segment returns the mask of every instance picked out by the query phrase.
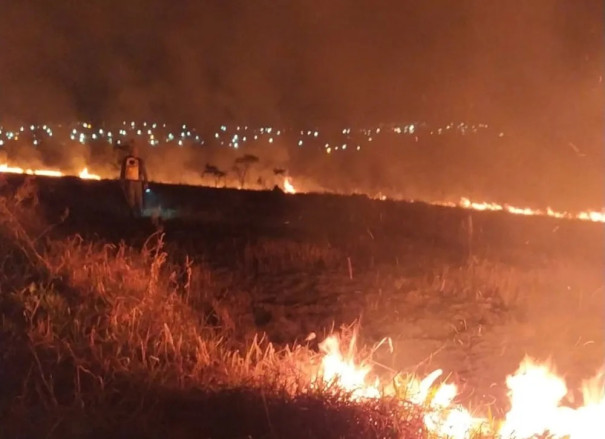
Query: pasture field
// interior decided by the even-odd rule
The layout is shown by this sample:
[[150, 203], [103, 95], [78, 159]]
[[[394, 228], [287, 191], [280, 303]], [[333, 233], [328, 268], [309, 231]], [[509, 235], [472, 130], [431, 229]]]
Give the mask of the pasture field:
[[344, 337], [356, 323], [361, 356], [387, 337], [372, 353], [373, 374], [392, 376], [395, 372], [424, 375], [439, 367], [460, 387], [459, 403], [498, 418], [507, 411], [506, 376], [513, 373], [526, 353], [540, 361], [550, 359], [573, 390], [601, 366], [604, 356], [603, 225], [596, 223], [463, 210], [418, 203], [373, 200], [365, 197], [235, 190], [152, 184], [146, 218], [132, 219], [126, 214], [118, 182], [44, 178], [28, 180], [15, 176], [3, 180], [0, 189], [0, 345], [0, 437], [143, 437], [212, 438], [427, 437], [414, 407], [403, 417], [388, 399], [352, 404], [328, 389], [309, 387], [309, 370], [322, 360], [318, 345], [331, 331], [344, 327]]

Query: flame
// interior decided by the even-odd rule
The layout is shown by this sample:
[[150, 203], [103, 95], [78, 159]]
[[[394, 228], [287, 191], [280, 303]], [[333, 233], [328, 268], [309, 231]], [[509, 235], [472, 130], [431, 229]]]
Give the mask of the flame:
[[291, 181], [290, 177], [286, 177], [285, 176], [283, 186], [284, 184], [284, 190], [286, 193], [295, 194], [296, 192], [296, 190]]
[[329, 385], [333, 385], [340, 389], [350, 393], [350, 399], [357, 400], [362, 397], [369, 398], [376, 398], [380, 397], [381, 393], [378, 387], [378, 381], [375, 381], [373, 385], [369, 384], [367, 376], [371, 370], [371, 366], [367, 364], [356, 364], [354, 356], [354, 352], [356, 337], [353, 335], [349, 348], [349, 352], [345, 353], [341, 352], [339, 339], [335, 336], [329, 336], [318, 346], [325, 354], [322, 359], [321, 371], [317, 379]]
[[[605, 223], [605, 211], [587, 210], [576, 213], [555, 210], [549, 207], [545, 209], [537, 209], [526, 207], [520, 207], [507, 204], [500, 204], [492, 202], [479, 202], [473, 201], [463, 196], [457, 203], [448, 201], [442, 202], [432, 202], [433, 205], [449, 207], [457, 207], [471, 210], [484, 211], [502, 211], [517, 215], [536, 216], [547, 216], [560, 219], [567, 219]], [[73, 175], [59, 170], [39, 169], [29, 169], [11, 166], [5, 163], [0, 165], [0, 173], [22, 174], [53, 177], [62, 177], [68, 175]], [[292, 194], [298, 193], [291, 180], [291, 178], [286, 176], [283, 182], [284, 192]], [[101, 180], [101, 175], [90, 173], [86, 167], [78, 175], [81, 179], [96, 180]], [[377, 198], [381, 200], [387, 200], [386, 196], [382, 194], [378, 194]]]
[[500, 204], [492, 202], [476, 202], [464, 197], [457, 203], [453, 202], [435, 202], [431, 204], [449, 207], [458, 207], [466, 209], [481, 211], [504, 211], [511, 214], [531, 216], [547, 216], [562, 219], [572, 219], [586, 221], [605, 223], [605, 210], [601, 211], [588, 210], [574, 213], [563, 211], [557, 211], [549, 207], [545, 209], [535, 209], [527, 207], [520, 207], [507, 204]]
[[548, 433], [556, 438], [584, 439], [595, 438], [603, 434], [603, 420], [605, 416], [605, 383], [603, 371], [599, 372], [593, 379], [584, 382], [582, 389], [584, 405], [576, 409], [565, 406], [561, 406], [561, 402], [568, 392], [565, 381], [555, 373], [553, 369], [548, 363], [539, 364], [527, 356], [521, 363], [515, 375], [510, 376], [506, 379], [511, 404], [511, 408], [507, 415], [500, 431], [502, 437], [510, 437], [514, 436], [524, 438]]
[[55, 170], [39, 169], [26, 169], [18, 167], [11, 167], [6, 164], [0, 164], [0, 173], [24, 174], [31, 175], [45, 176], [54, 177], [62, 177], [64, 174], [60, 171]]
[[[63, 177], [70, 174], [66, 174], [61, 171], [57, 170], [43, 169], [33, 169], [23, 168], [14, 166], [10, 166], [5, 163], [0, 165], [0, 173], [19, 174], [52, 177]], [[98, 175], [89, 173], [88, 169], [85, 168], [77, 175], [82, 179], [100, 180], [102, 178]]]
[[454, 383], [436, 382], [444, 374], [440, 368], [421, 379], [412, 377], [389, 379], [390, 383], [399, 381], [399, 385], [385, 385], [377, 378], [371, 379], [372, 369], [371, 362], [355, 360], [355, 336], [351, 340], [348, 350], [343, 353], [338, 335], [330, 335], [319, 346], [323, 354], [320, 370], [314, 381], [329, 385], [327, 389], [344, 390], [353, 402], [364, 398], [399, 397], [423, 408], [425, 428], [436, 437], [456, 439], [469, 439], [479, 433], [503, 439], [527, 439], [546, 434], [555, 439], [595, 439], [602, 435], [602, 423], [605, 418], [605, 368], [590, 380], [584, 382], [582, 387], [583, 405], [575, 409], [560, 404], [568, 392], [565, 381], [557, 375], [549, 363], [539, 363], [528, 357], [523, 360], [515, 374], [508, 376], [506, 380], [511, 408], [501, 422], [489, 422], [487, 417], [476, 416], [454, 400], [459, 392]]
[[101, 180], [101, 177], [98, 175], [89, 173], [88, 169], [86, 168], [85, 168], [79, 173], [79, 177], [83, 179], [90, 179], [97, 180]]

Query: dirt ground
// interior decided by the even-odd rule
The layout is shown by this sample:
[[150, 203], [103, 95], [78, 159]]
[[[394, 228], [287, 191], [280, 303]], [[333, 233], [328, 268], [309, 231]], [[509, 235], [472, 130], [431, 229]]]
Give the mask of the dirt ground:
[[472, 212], [473, 234], [468, 233], [469, 211], [425, 205], [326, 195], [287, 195], [277, 192], [255, 192], [160, 185], [152, 185], [149, 214], [161, 213], [162, 218], [127, 219], [116, 182], [82, 182], [76, 179], [44, 180], [40, 185], [40, 199], [50, 218], [55, 218], [67, 207], [70, 212], [68, 219], [54, 230], [55, 235], [76, 233], [111, 241], [140, 242], [161, 223], [171, 255], [187, 255], [213, 269], [207, 285], [223, 289], [228, 296], [246, 295], [253, 324], [278, 344], [304, 339], [311, 331], [321, 336], [333, 326], [361, 320], [361, 341], [370, 345], [390, 336], [393, 353], [384, 344], [375, 353], [376, 371], [427, 372], [439, 367], [461, 387], [460, 401], [475, 408], [490, 405], [497, 414], [506, 408], [506, 375], [514, 372], [525, 354], [542, 361], [551, 358], [557, 370], [567, 379], [570, 389], [578, 388], [582, 379], [591, 377], [604, 362], [605, 320], [602, 224], [477, 212]]

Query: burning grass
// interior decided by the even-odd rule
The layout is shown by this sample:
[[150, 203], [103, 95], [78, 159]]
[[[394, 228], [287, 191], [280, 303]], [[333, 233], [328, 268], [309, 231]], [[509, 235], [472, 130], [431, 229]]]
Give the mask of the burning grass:
[[[492, 419], [475, 416], [456, 403], [457, 387], [443, 380], [438, 369], [422, 380], [411, 375], [378, 372], [372, 360], [375, 349], [357, 349], [357, 326], [324, 338], [277, 346], [258, 333], [251, 313], [251, 295], [241, 290], [236, 295], [215, 284], [213, 268], [187, 259], [178, 265], [168, 252], [161, 229], [150, 237], [140, 248], [85, 240], [77, 236], [59, 240], [48, 237], [48, 226], [37, 216], [35, 190], [26, 185], [13, 194], [0, 198], [1, 315], [0, 338], [3, 348], [0, 364], [0, 431], [4, 437], [99, 437], [103, 436], [152, 437], [280, 437], [299, 438], [332, 437], [373, 438], [486, 437], [498, 427]], [[338, 253], [307, 244], [302, 258], [291, 258], [296, 249], [278, 243], [246, 248], [242, 257], [244, 267], [256, 266], [258, 272], [310, 269], [318, 261], [331, 266], [337, 263]], [[475, 263], [471, 268], [479, 285], [463, 284], [464, 274], [443, 273], [427, 281], [428, 288], [442, 293], [441, 298], [477, 295], [500, 307], [512, 304], [516, 299], [482, 288], [503, 270]], [[585, 425], [602, 412], [602, 376], [586, 388], [593, 404], [581, 413], [558, 407], [560, 400], [537, 401], [520, 410], [533, 416], [535, 408], [545, 407], [535, 425], [524, 432], [524, 437], [542, 433], [543, 421], [549, 417], [586, 418]], [[557, 391], [553, 398], [561, 397], [561, 384], [548, 373], [543, 374]], [[542, 370], [527, 361], [525, 371]], [[520, 387], [536, 393], [531, 382]], [[512, 410], [509, 417], [519, 419], [519, 411]], [[573, 437], [590, 438], [590, 433]]]

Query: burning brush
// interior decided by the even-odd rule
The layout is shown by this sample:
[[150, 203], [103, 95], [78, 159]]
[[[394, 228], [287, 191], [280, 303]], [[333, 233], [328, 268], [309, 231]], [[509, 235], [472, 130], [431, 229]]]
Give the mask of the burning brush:
[[351, 401], [362, 401], [381, 398], [395, 399], [407, 410], [410, 403], [422, 410], [424, 427], [438, 438], [465, 439], [486, 435], [503, 439], [528, 439], [543, 435], [555, 439], [597, 439], [605, 436], [605, 368], [583, 384], [582, 389], [583, 400], [581, 405], [574, 408], [561, 404], [568, 391], [565, 382], [549, 363], [540, 363], [528, 357], [524, 359], [515, 373], [506, 379], [510, 408], [503, 420], [495, 420], [472, 413], [456, 401], [458, 390], [456, 384], [437, 380], [444, 374], [441, 369], [434, 370], [423, 378], [397, 375], [385, 381], [375, 377], [371, 378], [373, 369], [370, 359], [359, 359], [356, 353], [356, 332], [353, 332], [347, 347], [343, 348], [341, 337], [336, 334], [329, 335], [319, 346], [323, 354], [319, 372], [315, 378], [315, 385], [345, 393]]

